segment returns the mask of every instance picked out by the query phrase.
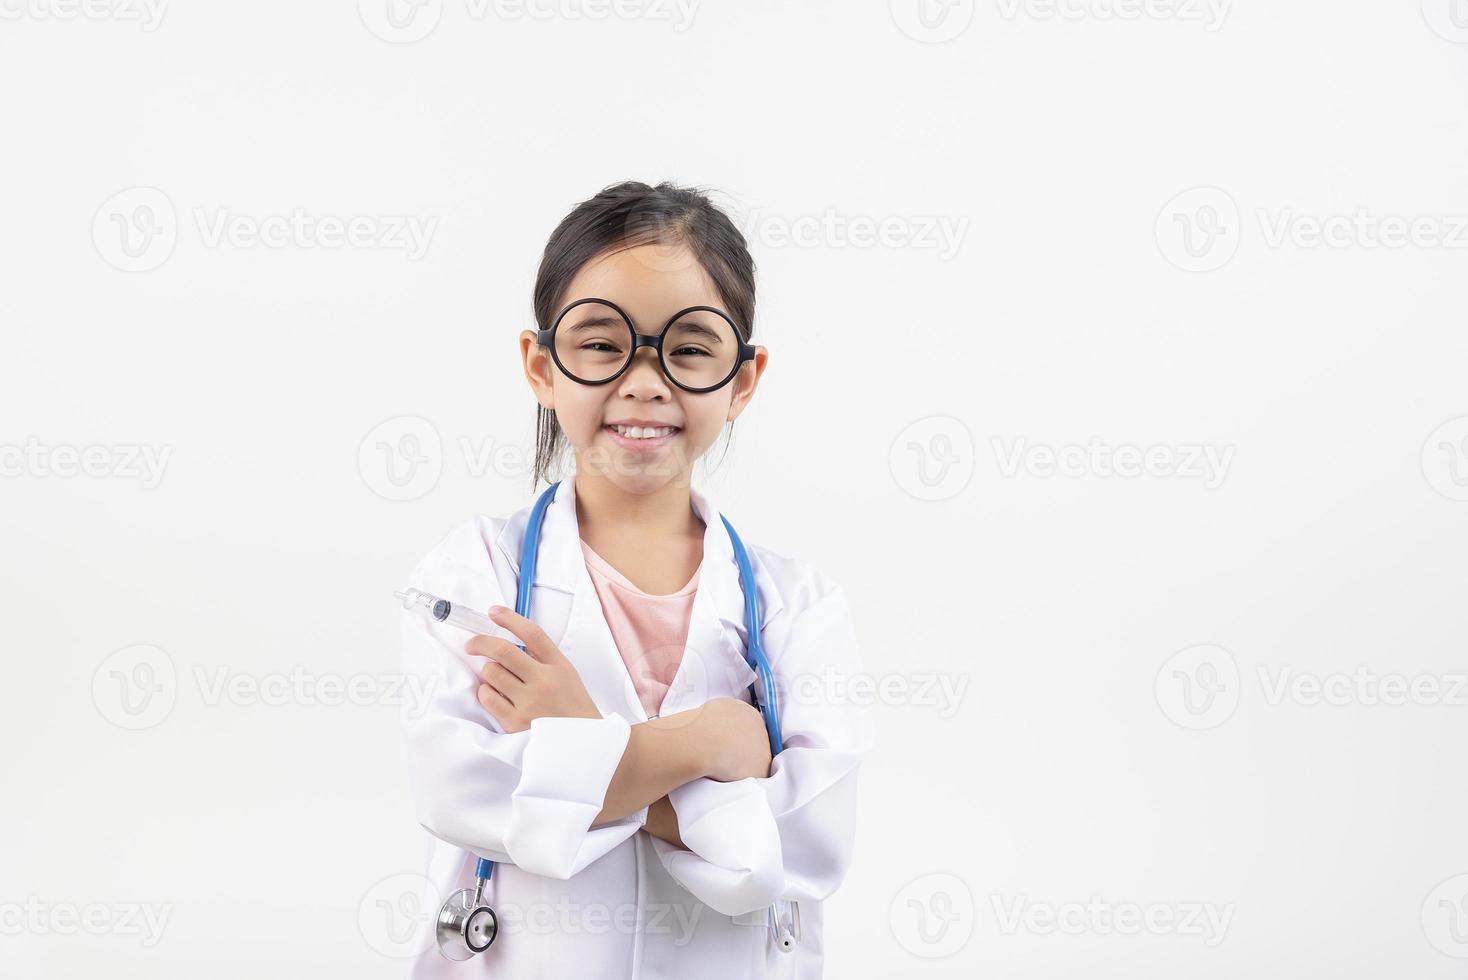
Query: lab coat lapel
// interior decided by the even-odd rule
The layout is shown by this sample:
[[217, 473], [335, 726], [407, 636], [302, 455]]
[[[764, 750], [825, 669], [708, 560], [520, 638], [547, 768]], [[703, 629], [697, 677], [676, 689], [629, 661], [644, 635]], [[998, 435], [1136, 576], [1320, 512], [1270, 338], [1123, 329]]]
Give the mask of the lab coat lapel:
[[647, 720], [639, 698], [607, 624], [596, 592], [585, 565], [576, 512], [573, 474], [561, 482], [543, 520], [536, 578], [537, 586], [557, 589], [570, 595], [570, 607], [564, 630], [559, 638], [552, 637], [558, 647], [575, 666], [588, 692], [604, 715], [610, 712], [635, 721]]

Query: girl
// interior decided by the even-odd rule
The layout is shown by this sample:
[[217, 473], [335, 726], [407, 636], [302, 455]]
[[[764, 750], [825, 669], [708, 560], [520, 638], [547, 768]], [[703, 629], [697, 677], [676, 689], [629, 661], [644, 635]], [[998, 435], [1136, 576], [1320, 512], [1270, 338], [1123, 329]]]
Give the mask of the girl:
[[[833, 696], [861, 666], [850, 612], [842, 587], [798, 560], [749, 544], [762, 618], [761, 636], [776, 678], [784, 749], [772, 759], [769, 735], [749, 693], [757, 675], [745, 662], [747, 612], [732, 540], [712, 499], [691, 484], [692, 466], [751, 401], [769, 356], [750, 344], [755, 294], [753, 263], [739, 230], [702, 193], [672, 185], [629, 182], [610, 187], [574, 209], [551, 234], [533, 293], [537, 327], [518, 338], [524, 372], [539, 404], [535, 480], [547, 479], [568, 442], [575, 462], [543, 515], [528, 619], [513, 612], [530, 505], [505, 519], [477, 517], [456, 528], [414, 569], [411, 586], [490, 613], [495, 633], [476, 637], [413, 610], [403, 613], [404, 665], [434, 692], [425, 710], [404, 716], [414, 803], [421, 823], [433, 835], [423, 940], [412, 977], [585, 978], [819, 978], [822, 973], [822, 902], [844, 879], [853, 846], [857, 767], [873, 740], [866, 712]], [[496, 862], [483, 898], [497, 915], [498, 935], [485, 952], [461, 963], [441, 957], [433, 938], [435, 912], [445, 896], [475, 883], [476, 855]], [[799, 926], [793, 949], [782, 950], [771, 927], [772, 904], [787, 929]]]

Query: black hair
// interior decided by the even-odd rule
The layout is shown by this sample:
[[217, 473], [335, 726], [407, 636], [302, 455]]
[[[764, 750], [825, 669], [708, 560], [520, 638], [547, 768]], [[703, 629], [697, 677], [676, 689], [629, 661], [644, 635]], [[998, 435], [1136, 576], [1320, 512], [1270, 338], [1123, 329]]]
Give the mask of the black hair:
[[[755, 267], [744, 237], [725, 212], [713, 203], [705, 191], [664, 181], [655, 187], [634, 180], [611, 185], [577, 206], [559, 223], [547, 242], [538, 271], [533, 296], [534, 317], [540, 329], [548, 329], [565, 302], [564, 292], [584, 265], [604, 255], [647, 244], [686, 245], [713, 282], [744, 343], [751, 341], [755, 309]], [[536, 445], [532, 490], [542, 478], [549, 482], [551, 471], [565, 447], [565, 436], [554, 411], [537, 405]]]

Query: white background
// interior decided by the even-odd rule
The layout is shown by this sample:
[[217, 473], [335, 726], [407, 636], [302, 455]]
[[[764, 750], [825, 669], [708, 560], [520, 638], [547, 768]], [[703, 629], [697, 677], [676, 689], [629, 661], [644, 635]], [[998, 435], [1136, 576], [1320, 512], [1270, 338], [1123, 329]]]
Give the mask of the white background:
[[[382, 2], [211, 4], [180, 0], [152, 12], [117, 1], [2, 0], [0, 126], [0, 602], [7, 668], [0, 686], [0, 972], [9, 977], [400, 977], [405, 962], [381, 954], [383, 880], [422, 870], [391, 691], [364, 705], [212, 695], [219, 678], [387, 679], [399, 668], [393, 589], [446, 530], [472, 514], [506, 515], [529, 502], [534, 403], [515, 358], [541, 248], [565, 211], [613, 181], [666, 179], [713, 188], [750, 237], [761, 280], [755, 339], [773, 353], [759, 396], [704, 484], [746, 537], [825, 569], [849, 590], [878, 698], [879, 745], [864, 768], [857, 859], [827, 911], [828, 977], [1450, 977], [1468, 970], [1468, 809], [1465, 626], [1468, 436], [1463, 277], [1468, 264], [1468, 8], [1460, 2], [1168, 2], [743, 3], [497, 6], [441, 0], [392, 29]], [[366, 219], [365, 244], [330, 247], [302, 232], [266, 246], [246, 234], [298, 209], [310, 221]], [[419, 255], [391, 234], [399, 217], [433, 229]], [[121, 699], [123, 677], [155, 689], [149, 718]], [[131, 905], [167, 911], [160, 936], [126, 922]], [[1419, 692], [1390, 705], [1372, 678], [1395, 674]], [[1130, 448], [1155, 451], [1150, 473], [1116, 475]], [[1228, 464], [1210, 472], [1188, 461], [1205, 450]], [[1155, 919], [1118, 929], [1129, 904]], [[112, 924], [70, 929], [67, 910]], [[151, 474], [133, 451], [168, 455]], [[93, 448], [91, 475], [66, 459]], [[1218, 933], [1190, 909], [1228, 917]]]

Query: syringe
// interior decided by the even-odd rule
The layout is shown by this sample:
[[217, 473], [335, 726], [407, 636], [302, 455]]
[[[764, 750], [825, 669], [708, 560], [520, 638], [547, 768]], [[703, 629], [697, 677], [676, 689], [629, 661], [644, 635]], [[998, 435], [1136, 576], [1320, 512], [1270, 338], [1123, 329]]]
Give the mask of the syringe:
[[420, 590], [411, 588], [404, 591], [395, 591], [395, 596], [402, 601], [404, 609], [421, 608], [437, 621], [461, 628], [478, 635], [492, 635], [498, 630], [504, 630], [485, 615]]

